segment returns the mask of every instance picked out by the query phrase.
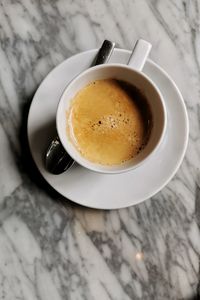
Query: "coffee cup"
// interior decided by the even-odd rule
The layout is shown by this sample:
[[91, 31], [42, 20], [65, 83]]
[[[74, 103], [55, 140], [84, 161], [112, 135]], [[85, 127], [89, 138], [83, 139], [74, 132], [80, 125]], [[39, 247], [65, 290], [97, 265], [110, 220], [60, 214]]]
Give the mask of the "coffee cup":
[[[167, 121], [166, 109], [163, 97], [158, 88], [152, 80], [142, 72], [142, 70], [151, 48], [151, 44], [143, 40], [138, 40], [134, 48], [127, 65], [119, 64], [112, 64], [95, 66], [81, 73], [68, 84], [61, 97], [57, 108], [56, 121], [57, 130], [59, 138], [64, 148], [75, 161], [82, 166], [92, 171], [103, 173], [112, 174], [120, 173], [132, 170], [144, 163], [154, 154], [162, 142], [165, 132]], [[116, 163], [117, 159], [113, 164], [112, 151], [113, 151], [113, 158], [117, 152], [117, 146], [113, 149], [109, 149], [110, 153], [105, 164], [103, 159], [97, 161], [89, 159], [80, 149], [72, 135], [74, 135], [71, 113], [74, 99], [80, 92], [93, 83], [98, 83], [99, 88], [101, 88], [101, 81], [108, 85], [111, 79], [114, 89], [116, 84], [117, 88], [123, 83], [133, 87], [145, 100], [151, 114], [151, 127], [149, 133], [148, 139], [145, 144], [136, 155]], [[121, 128], [126, 128], [129, 135], [129, 125], [125, 119], [120, 119], [115, 122], [112, 117], [108, 116], [102, 120], [106, 124], [101, 130], [101, 121], [97, 124], [92, 124], [90, 129], [101, 134], [101, 140], [105, 136], [106, 130], [117, 130], [116, 122], [120, 123]], [[116, 137], [115, 145], [123, 145], [122, 150], [125, 151], [126, 144], [123, 139], [120, 144], [120, 136], [119, 133]], [[81, 116], [76, 125], [78, 127], [80, 122], [81, 127]], [[134, 150], [135, 142], [131, 140], [131, 144]], [[87, 134], [87, 141], [90, 141], [90, 134]], [[97, 149], [104, 150], [98, 145]], [[140, 133], [140, 127], [136, 126]], [[93, 110], [95, 111], [95, 101]], [[132, 120], [128, 119], [132, 125]], [[87, 124], [91, 124], [89, 119]], [[93, 153], [96, 148], [93, 147]], [[109, 157], [112, 158], [109, 163]], [[126, 145], [131, 149], [129, 144]], [[92, 134], [93, 137], [97, 133]], [[80, 136], [82, 129], [80, 129]], [[98, 139], [95, 140], [99, 143]], [[114, 143], [112, 139], [112, 145]], [[138, 141], [138, 132], [137, 139]]]

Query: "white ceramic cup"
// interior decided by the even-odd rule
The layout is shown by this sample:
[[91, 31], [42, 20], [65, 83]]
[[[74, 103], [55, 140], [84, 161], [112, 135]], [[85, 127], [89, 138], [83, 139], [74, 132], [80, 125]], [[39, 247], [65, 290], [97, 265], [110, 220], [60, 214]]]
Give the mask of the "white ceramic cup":
[[[110, 174], [120, 173], [131, 170], [146, 162], [149, 157], [154, 153], [161, 143], [165, 132], [167, 119], [165, 106], [163, 97], [158, 89], [151, 79], [141, 72], [151, 48], [151, 44], [143, 40], [138, 40], [134, 48], [128, 63], [128, 65], [118, 64], [99, 65], [86, 70], [73, 79], [64, 90], [58, 105], [56, 119], [56, 123], [58, 135], [63, 146], [68, 153], [77, 163], [90, 170], [103, 173], [112, 173]], [[125, 81], [135, 86], [145, 95], [151, 110], [153, 122], [151, 133], [147, 144], [141, 152], [132, 159], [118, 165], [109, 166], [94, 163], [84, 158], [70, 140], [66, 130], [67, 126], [67, 122], [66, 113], [70, 107], [71, 101], [77, 93], [79, 91], [89, 83], [95, 80], [107, 79], [108, 78], [112, 78]]]

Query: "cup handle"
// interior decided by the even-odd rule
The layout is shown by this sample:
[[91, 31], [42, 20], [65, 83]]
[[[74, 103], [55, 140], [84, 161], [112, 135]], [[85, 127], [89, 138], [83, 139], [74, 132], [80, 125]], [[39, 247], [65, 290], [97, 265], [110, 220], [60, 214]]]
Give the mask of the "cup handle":
[[152, 45], [148, 42], [142, 39], [138, 39], [134, 47], [131, 55], [128, 62], [128, 65], [133, 68], [139, 71], [142, 71], [143, 68], [149, 54], [152, 47]]

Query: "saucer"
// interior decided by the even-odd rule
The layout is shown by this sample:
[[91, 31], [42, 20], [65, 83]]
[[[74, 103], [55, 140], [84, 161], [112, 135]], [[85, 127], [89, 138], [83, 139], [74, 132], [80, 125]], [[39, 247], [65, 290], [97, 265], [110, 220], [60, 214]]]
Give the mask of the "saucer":
[[[166, 72], [162, 70], [159, 66], [150, 60], [147, 61], [143, 70], [145, 74], [151, 78], [160, 90], [165, 100], [167, 112], [167, 127], [165, 136], [161, 145], [145, 164], [132, 171], [125, 173], [113, 175], [96, 173], [88, 170], [76, 164], [68, 171], [60, 175], [55, 175], [51, 174], [45, 169], [44, 160], [45, 152], [52, 138], [56, 136], [55, 122], [57, 105], [65, 87], [76, 75], [90, 66], [98, 50], [91, 50], [76, 55], [66, 60], [51, 71], [41, 84], [33, 98], [28, 117], [28, 139], [32, 156], [40, 172], [47, 182], [59, 193], [68, 199], [85, 206], [100, 209], [116, 209], [131, 206], [139, 203], [151, 197], [161, 190], [171, 179], [177, 171], [183, 159], [187, 146], [189, 129], [187, 111], [182, 97], [178, 89], [175, 84]], [[127, 63], [131, 52], [127, 50], [115, 49], [109, 63]]]

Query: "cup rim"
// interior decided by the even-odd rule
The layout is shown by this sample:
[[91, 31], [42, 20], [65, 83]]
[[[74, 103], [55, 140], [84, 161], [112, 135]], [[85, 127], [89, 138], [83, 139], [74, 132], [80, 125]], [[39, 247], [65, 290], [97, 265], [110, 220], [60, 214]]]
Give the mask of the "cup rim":
[[[126, 172], [133, 170], [138, 167], [144, 163], [154, 154], [161, 144], [163, 140], [166, 131], [167, 123], [167, 113], [164, 99], [160, 91], [154, 82], [145, 74], [141, 71], [135, 69], [128, 65], [120, 63], [111, 63], [107, 64], [98, 65], [94, 66], [81, 72], [70, 81], [65, 87], [60, 97], [59, 102], [57, 106], [56, 117], [56, 127], [59, 138], [66, 152], [73, 158], [75, 162], [89, 170], [92, 171], [103, 174], [118, 174]], [[68, 147], [69, 139], [64, 139], [68, 142], [64, 142], [63, 136], [59, 130], [59, 114], [62, 110], [61, 108], [63, 99], [65, 94], [67, 90], [69, 90], [76, 80], [77, 80], [89, 73], [99, 69], [109, 68], [113, 67], [125, 69], [132, 71], [142, 77], [150, 83], [159, 96], [160, 104], [161, 102], [164, 118], [162, 132], [157, 143], [154, 147], [150, 153], [148, 153], [146, 157], [137, 163], [131, 166], [125, 167], [119, 170], [110, 169], [108, 170], [102, 170], [98, 169], [98, 164], [92, 163], [88, 161], [92, 165], [88, 165], [82, 161], [78, 158], [74, 158], [73, 151]], [[71, 143], [74, 149], [76, 147]]]

